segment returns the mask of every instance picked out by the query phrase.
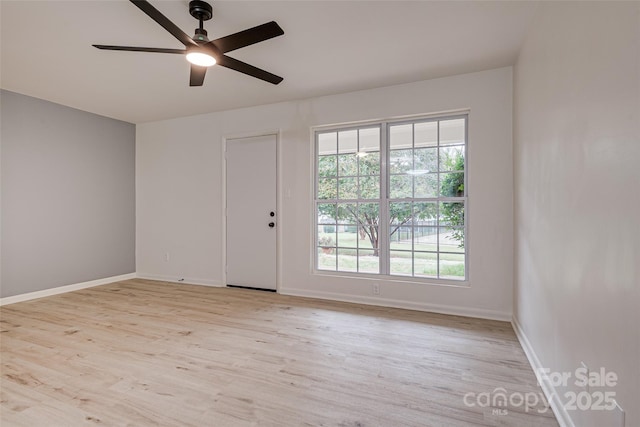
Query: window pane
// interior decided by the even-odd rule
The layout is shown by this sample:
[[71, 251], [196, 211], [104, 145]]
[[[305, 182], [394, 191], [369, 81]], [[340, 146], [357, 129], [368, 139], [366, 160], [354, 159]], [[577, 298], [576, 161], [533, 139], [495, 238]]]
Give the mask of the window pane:
[[365, 226], [378, 227], [379, 211], [379, 203], [361, 203], [358, 207], [358, 220], [361, 225]]
[[405, 198], [409, 198], [413, 196], [413, 177], [409, 175], [393, 175], [390, 179], [390, 197], [393, 199]]
[[369, 177], [361, 177], [359, 180], [359, 187], [360, 193], [359, 198], [364, 199], [378, 199], [380, 195], [380, 176], [371, 176]]
[[391, 249], [397, 249], [412, 250], [412, 243], [413, 235], [412, 228], [413, 218], [412, 214], [413, 204], [409, 202], [402, 202], [398, 203], [390, 203], [389, 206], [390, 223], [389, 230], [389, 243]]
[[330, 132], [328, 133], [324, 133], [318, 134], [318, 154], [322, 155], [337, 154], [337, 132]]
[[318, 175], [321, 177], [333, 177], [337, 176], [337, 156], [333, 155], [329, 155], [327, 156], [320, 156], [318, 160]]
[[348, 271], [357, 272], [357, 264], [356, 249], [338, 249], [338, 271]]
[[374, 256], [374, 250], [358, 250], [358, 263], [360, 272], [371, 273], [379, 273], [379, 256]]
[[357, 234], [357, 230], [358, 228], [356, 224], [345, 224], [338, 226], [338, 246], [345, 248], [357, 248], [358, 243]]
[[440, 278], [446, 279], [463, 280], [465, 279], [465, 254], [440, 254]]
[[336, 271], [336, 263], [337, 261], [336, 256], [335, 249], [331, 248], [321, 248], [319, 247], [317, 251], [318, 261], [317, 265], [319, 270], [325, 270]]
[[338, 198], [341, 199], [357, 199], [357, 180], [356, 176], [351, 178], [343, 178], [339, 179]]
[[413, 149], [407, 150], [393, 150], [390, 152], [389, 169], [390, 174], [396, 174], [405, 173], [408, 171], [413, 169]]
[[355, 203], [339, 203], [337, 209], [338, 215], [338, 246], [353, 247], [357, 243], [353, 237], [347, 234], [350, 229], [354, 233], [358, 223], [358, 218], [356, 215], [358, 211], [358, 205]]
[[337, 236], [336, 233], [337, 227], [334, 222], [334, 224], [322, 224], [318, 225], [318, 246], [326, 246], [335, 247], [336, 245]]
[[412, 225], [412, 203], [408, 202], [393, 202], [389, 204], [389, 214], [390, 224], [395, 225]]
[[373, 239], [374, 241], [378, 238], [377, 231], [378, 229], [376, 225], [370, 225], [366, 224], [360, 224], [358, 228], [358, 237], [359, 241], [357, 246], [362, 249], [373, 249], [374, 245], [371, 240]]
[[418, 176], [414, 177], [415, 187], [415, 198], [424, 198], [437, 197], [438, 191], [437, 174], [427, 174]]
[[342, 154], [338, 156], [338, 171], [340, 176], [357, 176], [357, 168], [358, 158], [356, 154]]
[[439, 232], [439, 246], [438, 251], [445, 252], [464, 253], [464, 228], [460, 227], [451, 228], [449, 227], [440, 227]]
[[400, 275], [411, 276], [413, 272], [412, 265], [412, 253], [408, 251], [407, 252], [401, 251], [390, 251], [390, 274], [395, 275]]
[[440, 226], [445, 226], [464, 227], [464, 202], [442, 202], [440, 205]]
[[412, 239], [413, 241], [413, 230], [411, 226], [403, 225], [390, 225], [390, 248], [396, 250], [405, 250], [409, 251], [413, 250]]
[[465, 119], [456, 119], [452, 120], [440, 121], [440, 133], [439, 137], [440, 145], [461, 144], [465, 144]]
[[464, 146], [457, 146], [452, 146], [442, 147], [439, 149], [440, 155], [440, 162], [439, 167], [440, 171], [460, 171], [464, 170]]
[[373, 224], [364, 224], [360, 229], [361, 234], [359, 236], [359, 247], [362, 249], [373, 249], [374, 251], [378, 251], [380, 247], [379, 228]]
[[[336, 270], [336, 250], [335, 248], [337, 239], [336, 232], [336, 224], [326, 224], [318, 226], [317, 242], [318, 246], [317, 250], [318, 258], [318, 268], [321, 269]], [[335, 212], [335, 205], [321, 204], [319, 207], [319, 216], [329, 217], [333, 213]], [[320, 214], [324, 209], [329, 215]]]
[[318, 196], [317, 194], [318, 199], [333, 199], [337, 198], [337, 180], [328, 178], [320, 178], [318, 181]]
[[380, 175], [380, 152], [365, 152], [367, 153], [362, 153], [358, 156], [359, 168], [359, 175]]
[[437, 277], [437, 253], [421, 252], [414, 252], [414, 275], [418, 277]]
[[363, 152], [380, 151], [380, 130], [379, 126], [374, 128], [360, 129], [359, 132], [359, 147], [358, 152]]
[[337, 205], [337, 216], [340, 223], [347, 224], [353, 224], [357, 223], [357, 216], [356, 218], [357, 210], [357, 205], [354, 203], [341, 203]]
[[414, 125], [415, 139], [415, 147], [422, 147], [437, 146], [438, 136], [437, 121], [433, 121], [431, 122], [417, 123]]
[[464, 197], [464, 172], [453, 172], [451, 173], [444, 173], [440, 174], [440, 195], [444, 197]]
[[434, 224], [437, 218], [437, 202], [418, 202], [414, 203], [413, 210], [414, 219], [416, 223], [416, 225], [421, 224]]
[[414, 240], [414, 250], [419, 251], [429, 251], [436, 252], [438, 249], [437, 241], [438, 237], [438, 228], [430, 226], [418, 226], [414, 228], [413, 232]]
[[430, 172], [437, 172], [438, 166], [438, 155], [437, 148], [425, 148], [414, 150], [414, 159], [413, 174], [416, 175], [422, 174]]
[[368, 248], [379, 249], [379, 219], [380, 215], [378, 203], [363, 203], [358, 206], [358, 223], [360, 227], [358, 235], [360, 248]]
[[336, 204], [318, 203], [318, 213], [317, 211], [318, 218], [318, 224], [336, 224]]
[[338, 146], [340, 154], [347, 153], [357, 153], [357, 130], [350, 130], [348, 131], [342, 131], [338, 133]]
[[390, 139], [389, 144], [391, 149], [408, 148], [412, 148], [413, 144], [412, 143], [413, 137], [412, 132], [413, 124], [408, 124], [404, 125], [394, 125], [389, 127], [389, 131]]
[[[316, 227], [318, 227], [318, 246], [335, 246], [336, 240], [336, 223], [330, 224], [320, 224]], [[326, 237], [331, 239], [325, 239], [321, 241], [319, 240]]]

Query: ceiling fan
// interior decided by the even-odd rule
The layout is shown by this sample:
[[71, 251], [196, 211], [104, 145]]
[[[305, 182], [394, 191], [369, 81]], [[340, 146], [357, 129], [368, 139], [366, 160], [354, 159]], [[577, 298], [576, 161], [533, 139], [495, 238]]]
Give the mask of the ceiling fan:
[[204, 1], [198, 0], [189, 1], [189, 13], [199, 21], [199, 28], [196, 28], [194, 37], [190, 37], [174, 24], [147, 1], [143, 0], [129, 0], [136, 6], [165, 29], [177, 39], [184, 44], [185, 49], [172, 49], [128, 46], [94, 45], [97, 49], [177, 54], [184, 54], [191, 64], [190, 75], [190, 86], [202, 86], [207, 68], [215, 64], [229, 68], [276, 85], [281, 82], [283, 78], [228, 56], [225, 53], [279, 36], [285, 33], [277, 23], [273, 21], [211, 41], [207, 37], [207, 32], [203, 27], [203, 22], [212, 18], [213, 12], [211, 5]]

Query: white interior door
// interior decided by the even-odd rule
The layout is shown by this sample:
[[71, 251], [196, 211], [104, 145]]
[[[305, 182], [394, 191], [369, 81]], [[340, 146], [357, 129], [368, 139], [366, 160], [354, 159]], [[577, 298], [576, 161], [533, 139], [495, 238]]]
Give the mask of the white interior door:
[[277, 238], [276, 228], [277, 224], [276, 200], [277, 186], [277, 142], [276, 135], [263, 136], [226, 140], [226, 200], [227, 206], [226, 229], [226, 270], [227, 284], [231, 285], [276, 290], [276, 274], [277, 256], [276, 252]]

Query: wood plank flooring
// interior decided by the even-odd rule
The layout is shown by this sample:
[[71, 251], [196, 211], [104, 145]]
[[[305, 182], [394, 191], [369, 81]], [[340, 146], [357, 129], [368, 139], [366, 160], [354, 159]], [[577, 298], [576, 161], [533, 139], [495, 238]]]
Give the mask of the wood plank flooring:
[[502, 387], [507, 395], [542, 392], [509, 323], [292, 297], [256, 291], [174, 284], [136, 279], [0, 307], [1, 338], [0, 425], [7, 426], [342, 426], [558, 426], [551, 410], [541, 414], [542, 404], [528, 411], [522, 406], [480, 407], [476, 396]]

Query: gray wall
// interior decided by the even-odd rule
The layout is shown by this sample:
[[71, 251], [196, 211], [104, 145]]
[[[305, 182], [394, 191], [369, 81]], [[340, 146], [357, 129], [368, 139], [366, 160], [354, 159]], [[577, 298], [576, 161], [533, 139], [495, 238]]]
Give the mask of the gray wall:
[[3, 90], [0, 94], [1, 140], [1, 268], [0, 297], [4, 297], [135, 272], [135, 125], [119, 121]]

